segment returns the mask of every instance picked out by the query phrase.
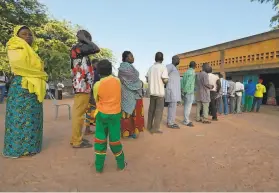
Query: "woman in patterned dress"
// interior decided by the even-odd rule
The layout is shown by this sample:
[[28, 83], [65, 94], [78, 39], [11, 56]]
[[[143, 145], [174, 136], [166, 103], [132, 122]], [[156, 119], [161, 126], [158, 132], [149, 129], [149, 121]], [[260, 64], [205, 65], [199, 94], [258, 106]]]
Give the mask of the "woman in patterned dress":
[[272, 105], [276, 106], [277, 105], [276, 98], [276, 90], [274, 85], [271, 81], [269, 84], [269, 88], [267, 94], [267, 105]]
[[123, 61], [120, 65], [118, 75], [122, 85], [122, 97], [121, 102], [122, 114], [121, 125], [122, 137], [126, 138], [131, 137], [136, 138], [144, 129], [144, 115], [142, 94], [143, 84], [139, 77], [139, 73], [132, 64], [134, 63], [134, 59], [133, 54], [129, 51], [125, 51], [122, 55], [122, 61]]
[[9, 62], [11, 66], [11, 69], [15, 76], [12, 81], [10, 87], [7, 100], [5, 126], [5, 132], [3, 156], [11, 158], [18, 158], [22, 156], [31, 156], [40, 152], [42, 148], [43, 130], [43, 105], [42, 103], [46, 93], [46, 85], [47, 75], [44, 71], [44, 67], [43, 63], [39, 57], [35, 52], [35, 46], [33, 42], [33, 34], [29, 28], [25, 26], [17, 26], [14, 31], [14, 35], [7, 44]]

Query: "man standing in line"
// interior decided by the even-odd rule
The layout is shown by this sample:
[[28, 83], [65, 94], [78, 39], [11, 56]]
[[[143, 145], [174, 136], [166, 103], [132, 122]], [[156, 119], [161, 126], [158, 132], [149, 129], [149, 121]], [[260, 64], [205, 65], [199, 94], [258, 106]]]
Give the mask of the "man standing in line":
[[61, 82], [60, 81], [57, 85], [58, 95], [58, 100], [62, 100], [62, 92], [63, 94], [62, 89], [64, 88], [64, 84]]
[[256, 86], [256, 90], [254, 95], [254, 99], [252, 109], [251, 111], [253, 112], [255, 109], [255, 105], [256, 107], [256, 112], [259, 112], [261, 104], [262, 104], [263, 96], [264, 93], [266, 93], [266, 87], [262, 84], [263, 80], [261, 79], [259, 79], [258, 84]]
[[184, 119], [183, 124], [189, 127], [193, 127], [194, 126], [192, 122], [190, 120], [190, 114], [192, 106], [194, 99], [195, 81], [196, 76], [195, 72], [196, 64], [194, 61], [191, 61], [189, 65], [189, 69], [185, 72], [181, 81], [181, 90], [183, 98], [184, 104]]
[[222, 74], [220, 74], [220, 78], [222, 93], [222, 101], [219, 106], [219, 113], [222, 114], [224, 113], [224, 115], [228, 115], [229, 111], [228, 113], [228, 89], [229, 85], [227, 80], [224, 79]]
[[242, 94], [244, 91], [244, 86], [238, 79], [235, 84], [236, 92], [236, 113], [238, 114], [242, 112], [241, 108], [242, 100]]
[[148, 72], [146, 77], [149, 85], [150, 99], [147, 128], [151, 133], [162, 133], [162, 131], [160, 131], [160, 125], [162, 118], [164, 107], [164, 101], [165, 91], [164, 86], [168, 81], [168, 71], [166, 67], [162, 64], [163, 60], [163, 53], [159, 52], [157, 52], [155, 56], [155, 64], [151, 66]]
[[91, 148], [92, 146], [89, 141], [82, 138], [82, 129], [84, 121], [84, 115], [88, 107], [90, 96], [90, 94], [93, 82], [93, 68], [89, 59], [89, 55], [94, 54], [99, 52], [100, 50], [97, 45], [92, 42], [92, 38], [89, 32], [81, 30], [77, 32], [78, 43], [73, 46], [71, 50], [71, 66], [73, 78], [73, 87], [75, 92], [73, 110], [72, 129], [72, 133], [71, 144], [73, 148]]
[[[208, 119], [209, 108], [210, 98], [210, 89], [214, 88], [213, 87], [213, 85], [210, 85], [209, 80], [208, 72], [210, 71], [210, 67], [209, 64], [205, 63], [207, 64], [203, 64], [202, 68], [202, 72], [198, 73], [196, 79], [196, 86], [197, 90], [196, 95], [197, 108], [196, 113], [196, 120], [197, 122], [201, 122], [205, 124], [209, 124], [211, 123]], [[200, 113], [201, 109], [203, 113], [203, 117], [200, 116]]]
[[179, 65], [180, 61], [179, 57], [177, 56], [173, 56], [172, 59], [172, 64], [167, 65], [168, 75], [169, 77], [168, 82], [166, 88], [166, 93], [165, 100], [168, 104], [168, 116], [167, 121], [168, 127], [174, 129], [178, 129], [179, 127], [175, 122], [176, 115], [177, 103], [181, 101], [181, 93], [180, 76], [179, 72], [176, 67]]
[[50, 92], [55, 99], [56, 97], [55, 86], [52, 80], [51, 82], [50, 80], [49, 84], [49, 88]]
[[0, 93], [1, 91], [0, 100], [0, 104], [4, 102], [5, 95], [6, 89], [7, 78], [4, 72], [2, 71], [0, 71]]
[[214, 121], [218, 121], [217, 114], [217, 104], [216, 106], [217, 100], [217, 93], [219, 93], [221, 86], [220, 81], [218, 76], [212, 73], [212, 67], [210, 67], [208, 75], [209, 77], [209, 84], [214, 86], [212, 87], [214, 88], [210, 89], [210, 97], [211, 99], [210, 104], [210, 108], [213, 122]]
[[250, 112], [252, 108], [254, 97], [254, 96], [256, 89], [256, 85], [251, 79], [247, 82], [249, 83], [245, 86], [245, 110], [246, 112]]
[[235, 100], [236, 102], [235, 95], [236, 87], [235, 82], [233, 82], [231, 77], [229, 77], [227, 78], [228, 82], [228, 92], [230, 107], [230, 114], [234, 114], [235, 112]]

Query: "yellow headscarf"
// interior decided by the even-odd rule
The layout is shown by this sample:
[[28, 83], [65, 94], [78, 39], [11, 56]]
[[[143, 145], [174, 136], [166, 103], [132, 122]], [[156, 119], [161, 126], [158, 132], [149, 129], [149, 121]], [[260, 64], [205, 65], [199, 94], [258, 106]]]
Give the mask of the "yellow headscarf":
[[24, 40], [17, 35], [19, 31], [23, 26], [15, 26], [13, 37], [8, 41], [7, 46], [9, 62], [11, 67], [12, 72], [16, 75], [22, 76], [22, 88], [28, 89], [29, 93], [35, 93], [39, 102], [43, 102], [46, 92], [46, 81], [48, 76], [44, 70], [44, 65], [42, 61], [39, 56], [35, 53], [36, 47], [35, 43], [32, 44], [32, 47]]

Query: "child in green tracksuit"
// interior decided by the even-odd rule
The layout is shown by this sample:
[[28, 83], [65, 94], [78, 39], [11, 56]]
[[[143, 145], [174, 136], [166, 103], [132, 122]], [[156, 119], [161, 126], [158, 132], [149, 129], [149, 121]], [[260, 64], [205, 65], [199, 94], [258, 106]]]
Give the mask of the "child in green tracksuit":
[[95, 163], [96, 171], [99, 173], [103, 172], [103, 169], [106, 155], [107, 147], [107, 139], [109, 135], [109, 142], [110, 148], [114, 154], [116, 158], [117, 164], [118, 169], [122, 170], [125, 169], [126, 165], [124, 154], [122, 150], [122, 145], [120, 141], [121, 133], [120, 129], [121, 109], [121, 84], [119, 79], [112, 76], [112, 64], [107, 60], [103, 60], [99, 62], [97, 70], [101, 77], [101, 80], [97, 82], [94, 86], [93, 90], [94, 96], [96, 103], [96, 109], [95, 114], [96, 122], [95, 145], [94, 143], [95, 153]]

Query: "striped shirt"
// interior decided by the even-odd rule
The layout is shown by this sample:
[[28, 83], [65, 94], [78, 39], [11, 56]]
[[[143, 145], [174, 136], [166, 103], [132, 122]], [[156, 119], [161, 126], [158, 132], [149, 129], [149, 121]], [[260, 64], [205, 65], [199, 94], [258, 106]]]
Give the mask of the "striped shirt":
[[221, 78], [220, 81], [221, 81], [222, 91], [222, 95], [227, 95], [228, 93], [228, 88], [229, 86], [228, 81], [223, 78]]

